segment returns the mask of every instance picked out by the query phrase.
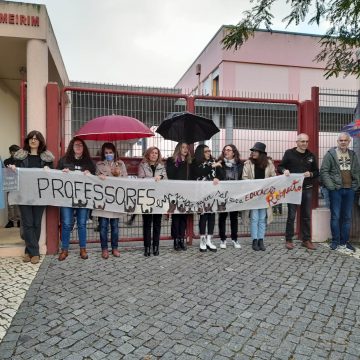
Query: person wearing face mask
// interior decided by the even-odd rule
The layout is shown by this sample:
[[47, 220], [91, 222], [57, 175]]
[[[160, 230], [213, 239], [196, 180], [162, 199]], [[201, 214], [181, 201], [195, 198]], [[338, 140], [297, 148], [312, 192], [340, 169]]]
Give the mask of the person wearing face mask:
[[[166, 162], [166, 171], [168, 179], [173, 180], [191, 180], [191, 171], [190, 167], [191, 161], [191, 156], [188, 143], [183, 142], [179, 142], [176, 146], [174, 150], [173, 156], [168, 158]], [[174, 240], [174, 248], [177, 252], [181, 250], [186, 251], [187, 249], [186, 245], [185, 236], [188, 215], [186, 214], [177, 213], [172, 215], [171, 234]]]
[[[235, 145], [229, 144], [224, 146], [222, 153], [219, 159], [221, 166], [219, 169], [222, 174], [223, 180], [242, 180], [243, 164], [240, 159], [240, 155], [238, 150]], [[234, 248], [238, 249], [242, 248], [237, 238], [238, 234], [238, 211], [232, 211], [230, 212], [220, 212], [219, 215], [219, 223], [218, 221], [220, 240], [221, 240], [220, 247], [222, 249], [226, 249], [226, 220], [229, 213], [230, 216], [231, 237]]]
[[[110, 222], [111, 234], [111, 239], [112, 255], [116, 257], [120, 257], [120, 253], [118, 249], [119, 233], [119, 217], [122, 214], [99, 209], [93, 209], [93, 216], [98, 216], [102, 254], [103, 259], [109, 259], [108, 242], [108, 228]], [[113, 143], [106, 142], [102, 145], [101, 152], [101, 160], [96, 165], [96, 173], [102, 180], [106, 180], [107, 177], [127, 177], [128, 175], [124, 162], [118, 158], [116, 149]]]

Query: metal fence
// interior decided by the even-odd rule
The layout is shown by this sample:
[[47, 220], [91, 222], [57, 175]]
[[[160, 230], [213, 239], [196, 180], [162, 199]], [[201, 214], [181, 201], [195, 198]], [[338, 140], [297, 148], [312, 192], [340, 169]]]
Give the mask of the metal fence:
[[[319, 133], [319, 165], [320, 167], [323, 158], [328, 149], [337, 145], [337, 138], [339, 133], [344, 126], [354, 120], [355, 111], [358, 99], [358, 92], [356, 91], [332, 89], [320, 89], [319, 94], [319, 120], [320, 124]], [[319, 200], [319, 206], [324, 207], [326, 206], [323, 192], [320, 192]], [[353, 141], [350, 146], [353, 147]]]
[[[231, 143], [235, 144], [239, 150], [243, 160], [248, 158], [250, 149], [254, 142], [259, 141], [266, 143], [268, 155], [277, 163], [286, 149], [294, 146], [297, 132], [299, 115], [299, 105], [297, 101], [287, 100], [221, 97], [193, 97], [179, 94], [157, 93], [115, 90], [111, 89], [96, 89], [70, 88], [64, 93], [63, 118], [63, 151], [77, 130], [86, 122], [96, 117], [111, 114], [119, 114], [134, 117], [140, 120], [154, 131], [161, 122], [169, 113], [187, 110], [214, 120], [221, 131], [210, 140], [206, 142], [212, 149], [214, 154], [218, 156], [225, 145]], [[145, 149], [150, 146], [157, 146], [165, 157], [171, 156], [176, 143], [166, 140], [156, 133], [155, 137], [129, 142], [116, 142], [116, 146], [127, 165], [136, 160], [141, 158]], [[137, 240], [142, 240], [142, 216], [135, 216], [134, 222], [130, 224], [130, 216], [124, 214], [120, 222], [120, 241]], [[274, 221], [268, 228], [267, 234], [280, 234], [284, 233], [287, 211], [286, 205], [276, 209], [276, 216]], [[89, 241], [99, 241], [99, 234], [97, 230], [97, 218], [89, 219]], [[163, 215], [162, 239], [171, 239], [169, 216]], [[248, 219], [240, 219], [239, 232], [240, 236], [249, 236], [249, 228], [245, 224]], [[87, 141], [92, 156], [96, 157], [102, 144]], [[198, 232], [198, 217], [194, 215], [194, 225], [193, 232], [196, 238]], [[78, 235], [73, 230], [73, 242]], [[217, 234], [217, 226], [214, 233]]]

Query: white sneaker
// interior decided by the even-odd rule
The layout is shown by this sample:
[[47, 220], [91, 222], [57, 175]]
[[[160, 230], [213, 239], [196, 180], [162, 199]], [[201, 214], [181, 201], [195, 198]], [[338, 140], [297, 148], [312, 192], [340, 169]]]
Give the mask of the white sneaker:
[[207, 244], [206, 237], [205, 235], [201, 235], [200, 238], [200, 249], [198, 249], [202, 252], [206, 252], [207, 250]]
[[222, 249], [226, 249], [226, 240], [223, 241], [222, 239], [220, 243], [220, 248]]
[[212, 235], [207, 235], [206, 238], [206, 245], [209, 250], [213, 252], [216, 252], [217, 250], [216, 246], [213, 244], [211, 240], [212, 240]]
[[232, 241], [234, 248], [240, 249], [241, 247], [240, 242], [239, 244], [238, 240], [234, 241], [236, 240], [232, 240]]
[[352, 254], [353, 252], [349, 249], [345, 246], [347, 245], [340, 245], [342, 246], [338, 246], [337, 251], [338, 251], [345, 254]]

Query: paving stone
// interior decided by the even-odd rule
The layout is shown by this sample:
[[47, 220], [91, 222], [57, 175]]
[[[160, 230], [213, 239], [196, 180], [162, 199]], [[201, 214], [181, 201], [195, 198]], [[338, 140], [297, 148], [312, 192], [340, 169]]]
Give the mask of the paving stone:
[[[121, 277], [116, 277], [119, 270], [114, 262], [98, 262], [98, 253], [91, 254], [87, 262], [80, 262], [77, 256], [69, 256], [65, 264], [57, 261], [55, 257], [45, 257], [19, 308], [3, 312], [3, 317], [13, 317], [11, 325], [2, 331], [0, 315], [0, 337], [2, 332], [6, 333], [0, 345], [0, 358], [7, 356], [13, 360], [26, 358], [77, 359], [164, 359], [292, 359], [356, 359], [360, 345], [360, 280], [357, 275], [360, 271], [360, 259], [331, 251], [325, 246], [319, 245], [318, 251], [310, 253], [298, 246], [292, 252], [284, 251], [283, 242], [267, 238], [268, 250], [260, 257], [252, 251], [250, 243], [245, 243], [241, 252], [223, 252], [199, 254], [197, 246], [190, 247], [186, 253], [176, 254], [165, 246], [158, 258], [153, 261], [145, 261], [138, 250], [121, 252]], [[2, 282], [0, 277], [0, 311], [3, 293], [9, 298], [9, 291], [1, 291]], [[234, 276], [233, 267], [242, 276]], [[106, 276], [117, 281], [105, 282]], [[25, 265], [17, 263], [18, 271]]]

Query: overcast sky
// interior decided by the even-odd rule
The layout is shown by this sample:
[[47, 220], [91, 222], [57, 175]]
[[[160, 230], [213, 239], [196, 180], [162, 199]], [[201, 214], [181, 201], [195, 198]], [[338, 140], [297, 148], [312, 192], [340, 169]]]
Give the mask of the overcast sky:
[[[51, 21], [70, 80], [106, 83], [136, 85], [173, 87], [216, 33], [222, 25], [235, 24], [241, 19], [243, 11], [251, 7], [249, 0], [88, 0], [35, 0], [28, 2], [45, 4]], [[279, 0], [279, 4], [274, 8], [275, 18], [273, 30], [285, 30], [285, 25], [280, 21], [287, 13], [286, 0]], [[317, 33], [324, 30], [304, 25], [296, 28], [291, 26], [287, 31]]]

